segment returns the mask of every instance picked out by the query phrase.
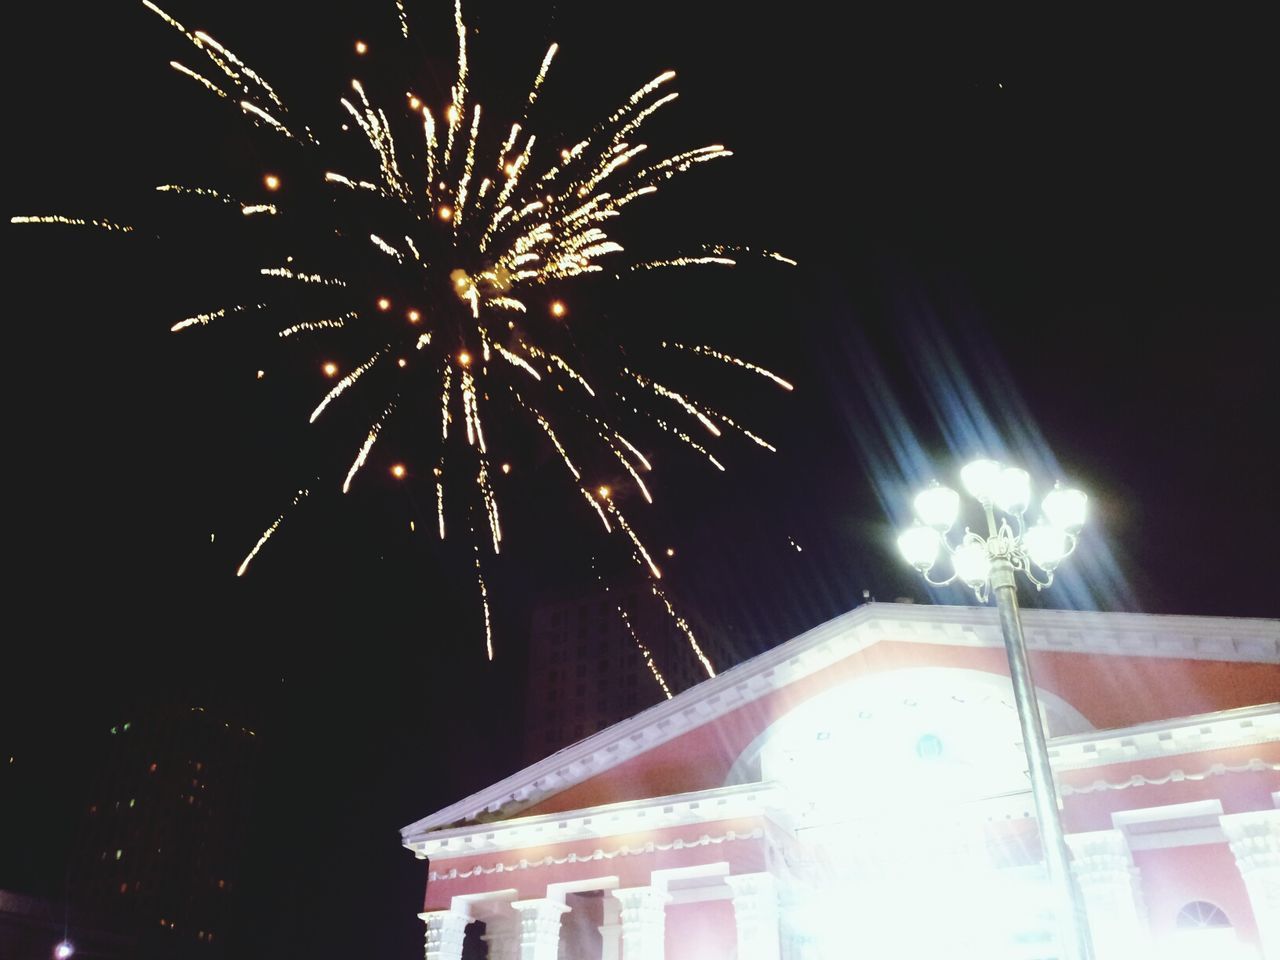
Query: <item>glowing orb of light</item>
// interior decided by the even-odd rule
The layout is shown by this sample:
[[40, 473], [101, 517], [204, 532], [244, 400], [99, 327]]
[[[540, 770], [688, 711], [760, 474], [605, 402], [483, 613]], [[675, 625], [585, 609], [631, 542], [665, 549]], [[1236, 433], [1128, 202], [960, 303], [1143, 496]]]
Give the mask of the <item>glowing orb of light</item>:
[[57, 944], [53, 952], [54, 957], [58, 960], [68, 960], [74, 953], [74, 946], [68, 941], [64, 940]]
[[338, 371], [338, 367], [336, 363], [332, 362], [326, 362], [322, 367], [323, 373], [328, 377], [334, 377]]
[[266, 174], [263, 179], [264, 184], [267, 189], [271, 191], [275, 191], [278, 190], [281, 184], [280, 178], [274, 174]]
[[406, 474], [406, 467], [401, 463], [395, 463], [390, 469], [392, 476], [398, 479], [402, 479]]

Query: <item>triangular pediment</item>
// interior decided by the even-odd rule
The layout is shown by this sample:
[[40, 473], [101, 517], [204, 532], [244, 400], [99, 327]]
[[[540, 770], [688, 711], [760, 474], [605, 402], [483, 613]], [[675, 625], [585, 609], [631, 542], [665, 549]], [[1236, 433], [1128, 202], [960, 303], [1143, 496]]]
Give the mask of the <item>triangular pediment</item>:
[[[687, 733], [711, 725], [730, 712], [801, 681], [883, 641], [921, 644], [930, 647], [1003, 648], [998, 622], [993, 608], [869, 603], [818, 626], [642, 712], [563, 749], [493, 785], [409, 825], [401, 831], [406, 844], [429, 833], [456, 825], [507, 819]], [[1280, 664], [1280, 622], [1270, 620], [1042, 610], [1022, 612], [1029, 650], [1145, 658]]]

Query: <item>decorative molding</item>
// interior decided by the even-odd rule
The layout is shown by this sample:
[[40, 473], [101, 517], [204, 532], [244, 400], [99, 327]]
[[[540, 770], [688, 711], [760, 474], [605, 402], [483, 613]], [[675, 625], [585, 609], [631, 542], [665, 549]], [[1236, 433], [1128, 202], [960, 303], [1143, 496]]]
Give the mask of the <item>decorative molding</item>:
[[1242, 874], [1247, 875], [1255, 872], [1280, 871], [1280, 810], [1262, 810], [1252, 812], [1223, 815], [1219, 819]]
[[1064, 783], [1060, 785], [1059, 791], [1062, 796], [1081, 795], [1104, 791], [1113, 791], [1151, 785], [1163, 785], [1173, 782], [1191, 781], [1198, 782], [1213, 776], [1254, 772], [1280, 771], [1280, 763], [1272, 763], [1258, 758], [1254, 758], [1242, 765], [1235, 766], [1218, 763], [1196, 773], [1187, 773], [1180, 769], [1170, 770], [1168, 774], [1162, 777], [1148, 777], [1144, 775], [1136, 774], [1122, 782], [1111, 782], [1099, 779], [1087, 785], [1079, 786]]
[[[423, 835], [446, 826], [487, 818], [533, 804], [640, 754], [881, 641], [1003, 648], [995, 609], [984, 607], [869, 603], [848, 612], [561, 751], [485, 789], [401, 829], [404, 844], [411, 848]], [[1141, 657], [1280, 663], [1280, 621], [1055, 610], [1025, 610], [1022, 615], [1029, 650]]]
[[535, 860], [521, 859], [512, 864], [496, 863], [493, 867], [476, 866], [471, 869], [461, 871], [453, 867], [447, 871], [431, 871], [428, 875], [428, 883], [468, 878], [472, 876], [511, 872], [570, 863], [610, 860], [620, 857], [650, 854], [674, 850], [691, 849], [724, 843], [763, 839], [764, 831], [761, 827], [746, 833], [731, 830], [722, 835], [714, 836], [704, 834], [695, 840], [676, 839], [668, 843], [647, 842], [639, 847], [623, 846], [610, 852], [599, 848], [584, 856], [573, 852], [558, 858], [551, 855]]
[[409, 845], [419, 858], [431, 857], [432, 861], [550, 844], [600, 839], [604, 837], [759, 816], [768, 808], [776, 806], [781, 789], [773, 783], [751, 783], [663, 797], [613, 803], [570, 812], [511, 819], [497, 824], [473, 825], [442, 830], [423, 835]]
[[1047, 745], [1055, 772], [1267, 743], [1280, 742], [1280, 703], [1267, 703], [1253, 706], [1146, 723], [1113, 730], [1090, 732], [1052, 738]]

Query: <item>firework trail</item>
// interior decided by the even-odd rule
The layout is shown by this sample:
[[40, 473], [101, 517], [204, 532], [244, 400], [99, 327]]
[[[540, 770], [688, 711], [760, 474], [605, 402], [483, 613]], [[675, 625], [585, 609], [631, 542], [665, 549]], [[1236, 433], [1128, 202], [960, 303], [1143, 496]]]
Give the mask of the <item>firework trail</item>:
[[[560, 148], [529, 128], [558, 48], [552, 43], [541, 60], [517, 118], [491, 135], [471, 89], [467, 29], [459, 0], [452, 11], [458, 52], [447, 100], [408, 91], [387, 113], [358, 77], [337, 101], [336, 130], [323, 139], [357, 138], [367, 160], [356, 170], [339, 165], [263, 76], [207, 32], [190, 30], [150, 0], [142, 4], [185, 39], [199, 64], [170, 61], [170, 66], [218, 106], [291, 145], [299, 173], [264, 172], [262, 197], [241, 198], [218, 188], [167, 183], [156, 189], [176, 203], [204, 204], [201, 209], [239, 211], [245, 224], [302, 222], [282, 257], [240, 281], [306, 290], [325, 304], [310, 318], [290, 309], [273, 330], [279, 338], [335, 344], [318, 374], [337, 381], [318, 393], [310, 421], [362, 394], [376, 411], [347, 471], [332, 480], [345, 493], [353, 488], [390, 421], [439, 408], [440, 439], [429, 481], [436, 499], [439, 535], [444, 539], [446, 494], [459, 484], [466, 514], [483, 507], [484, 521], [459, 525], [468, 531], [489, 656], [494, 652], [479, 530], [495, 555], [503, 538], [491, 459], [497, 436], [485, 424], [520, 422], [548, 441], [607, 534], [618, 534], [709, 676], [715, 672], [689, 628], [657, 585], [662, 574], [634, 525], [617, 506], [619, 492], [599, 483], [591, 458], [622, 467], [628, 487], [652, 504], [649, 461], [614, 415], [615, 408], [673, 436], [723, 471], [722, 463], [680, 424], [692, 423], [705, 441], [722, 439], [719, 422], [771, 451], [772, 445], [695, 397], [697, 385], [676, 389], [625, 367], [619, 379], [678, 420], [671, 423], [618, 390], [598, 392], [579, 367], [599, 358], [574, 357], [564, 290], [611, 264], [614, 277], [656, 269], [714, 265], [731, 267], [746, 257], [791, 265], [795, 262], [776, 252], [719, 244], [634, 262], [606, 229], [630, 204], [653, 197], [667, 180], [732, 154], [719, 143], [664, 154], [637, 140], [651, 117], [676, 101], [671, 70], [642, 85], [584, 137]], [[269, 323], [275, 302], [210, 305], [171, 326], [175, 333], [198, 331], [242, 313]], [[76, 226], [123, 234], [135, 229], [112, 220], [51, 215], [13, 216], [17, 224]], [[739, 367], [791, 391], [792, 385], [763, 367], [707, 346], [662, 345]], [[310, 223], [327, 215], [348, 257], [322, 256]], [[309, 490], [309, 486], [267, 527], [236, 571], [242, 576]], [[404, 0], [388, 0], [402, 37], [409, 38], [415, 21]], [[376, 70], [376, 53], [361, 39], [353, 45], [359, 64]], [[356, 333], [367, 341], [357, 356], [335, 338]], [[665, 693], [671, 694], [642, 642], [635, 642]], [[410, 482], [413, 474], [398, 462], [389, 469], [394, 479]], [[382, 272], [370, 274], [371, 256]]]

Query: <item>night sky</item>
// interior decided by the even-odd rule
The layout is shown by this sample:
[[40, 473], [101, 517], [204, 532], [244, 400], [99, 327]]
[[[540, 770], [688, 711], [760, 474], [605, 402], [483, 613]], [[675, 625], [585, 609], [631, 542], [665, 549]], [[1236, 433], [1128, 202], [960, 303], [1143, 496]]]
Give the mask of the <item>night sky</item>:
[[[1274, 616], [1277, 292], [1273, 59], [1260, 24], [1218, 12], [1181, 20], [1168, 13], [895, 12], [792, 3], [755, 18], [740, 4], [496, 4], [469, 4], [474, 89], [488, 112], [525, 89], [550, 39], [562, 45], [539, 115], [568, 139], [662, 69], [676, 68], [681, 98], [646, 133], [655, 149], [723, 142], [737, 153], [665, 188], [634, 228], [636, 243], [743, 242], [785, 251], [801, 264], [644, 275], [626, 286], [585, 285], [573, 321], [638, 346], [675, 334], [762, 362], [797, 384], [788, 394], [744, 374], [644, 355], [674, 378], [694, 376], [709, 401], [778, 443], [773, 456], [742, 440], [722, 444], [729, 471], [721, 475], [652, 431], [656, 506], [630, 505], [653, 544], [677, 550], [667, 569], [672, 597], [720, 638], [726, 666], [873, 597], [931, 599], [892, 549], [913, 485], [934, 475], [954, 483], [957, 466], [999, 436], [1043, 488], [1051, 461], [1092, 495], [1093, 524], [1060, 589], [1027, 602], [1168, 613]], [[239, 955], [417, 956], [423, 867], [398, 846], [397, 828], [511, 772], [516, 762], [524, 639], [536, 598], [589, 585], [591, 557], [611, 571], [618, 557], [541, 449], [520, 449], [501, 487], [507, 546], [490, 574], [498, 658], [489, 665], [464, 545], [408, 534], [407, 520], [432, 514], [427, 487], [392, 482], [381, 460], [358, 496], [315, 496], [239, 581], [234, 567], [301, 481], [297, 464], [315, 453], [305, 416], [321, 389], [278, 357], [262, 384], [253, 375], [266, 362], [233, 335], [173, 337], [170, 324], [228, 298], [225, 278], [255, 250], [7, 224], [5, 286], [9, 619], [0, 671], [0, 762], [15, 757], [0, 806], [0, 888], [58, 896], [97, 737], [138, 703], [234, 702], [260, 718], [265, 756]], [[136, 220], [156, 207], [158, 182], [254, 184], [279, 158], [165, 63], [195, 53], [138, 4], [72, 3], [11, 9], [7, 60], [5, 215], [46, 212]], [[261, 70], [317, 131], [333, 130], [352, 71], [389, 89], [448, 90], [452, 54], [448, 5], [410, 0], [424, 56], [404, 57], [392, 3], [181, 2], [169, 11], [216, 36]], [[356, 64], [356, 35], [373, 49]], [[416, 464], [408, 432], [400, 455]]]

